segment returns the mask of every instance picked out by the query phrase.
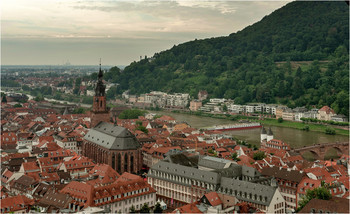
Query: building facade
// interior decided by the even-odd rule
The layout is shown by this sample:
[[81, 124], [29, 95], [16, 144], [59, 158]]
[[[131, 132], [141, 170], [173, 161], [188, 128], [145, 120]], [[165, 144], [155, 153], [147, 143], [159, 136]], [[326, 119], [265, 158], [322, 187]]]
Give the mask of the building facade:
[[285, 213], [285, 201], [277, 187], [277, 183], [272, 179], [266, 179], [261, 177], [259, 172], [253, 168], [239, 165], [217, 158], [205, 156], [187, 158], [180, 153], [168, 156], [163, 160], [151, 167], [148, 176], [148, 182], [157, 192], [157, 197], [167, 203], [169, 207], [176, 208], [186, 204], [195, 202], [201, 199], [203, 195], [213, 191], [236, 197], [240, 201], [248, 202], [265, 212], [280, 213]]
[[97, 163], [103, 163], [109, 165], [120, 174], [124, 172], [135, 173], [141, 170], [142, 166], [142, 156], [141, 145], [132, 133], [125, 128], [113, 125], [113, 124], [105, 122], [100, 122], [98, 125], [91, 129], [89, 131], [84, 137], [83, 142], [83, 155], [91, 159]]

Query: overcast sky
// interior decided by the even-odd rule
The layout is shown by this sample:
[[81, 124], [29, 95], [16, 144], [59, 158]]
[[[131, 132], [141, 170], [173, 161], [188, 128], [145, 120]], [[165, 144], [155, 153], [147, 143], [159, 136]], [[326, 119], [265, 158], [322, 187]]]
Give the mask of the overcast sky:
[[226, 36], [260, 20], [265, 16], [288, 3], [289, 1], [193, 1], [186, 0], [172, 1], [143, 1], [139, 0], [127, 1], [92, 1], [44, 0], [40, 1], [32, 0], [1, 0], [1, 65], [56, 65], [68, 62], [74, 65], [97, 65], [101, 57], [103, 65], [127, 65], [140, 59], [140, 56], [152, 56], [157, 52], [168, 49], [175, 45], [192, 40], [222, 36]]

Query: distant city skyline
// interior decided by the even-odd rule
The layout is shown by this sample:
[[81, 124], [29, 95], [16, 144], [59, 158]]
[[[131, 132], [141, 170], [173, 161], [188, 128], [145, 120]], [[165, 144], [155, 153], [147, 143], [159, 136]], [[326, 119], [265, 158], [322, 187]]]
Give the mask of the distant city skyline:
[[223, 36], [236, 32], [260, 20], [265, 16], [291, 1], [188, 1], [184, 0], [174, 1], [142, 1], [138, 0], [128, 1], [47, 1], [4, 0], [1, 4], [1, 65], [56, 65], [63, 64], [68, 62], [73, 65], [97, 65], [101, 57], [103, 65], [127, 65], [146, 56], [151, 57], [155, 53], [169, 49], [174, 46], [191, 40]]

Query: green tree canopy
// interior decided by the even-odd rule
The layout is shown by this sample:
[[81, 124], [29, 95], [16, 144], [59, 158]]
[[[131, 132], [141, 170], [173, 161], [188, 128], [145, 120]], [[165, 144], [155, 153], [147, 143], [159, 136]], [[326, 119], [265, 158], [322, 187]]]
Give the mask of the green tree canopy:
[[306, 193], [306, 194], [303, 199], [299, 202], [299, 206], [298, 207], [297, 212], [301, 210], [311, 199], [315, 198], [317, 199], [328, 200], [332, 198], [332, 196], [328, 189], [326, 187], [322, 186], [321, 187], [315, 188], [311, 190], [307, 190]]
[[163, 212], [163, 208], [162, 210], [160, 203], [157, 202], [154, 208], [153, 212], [157, 214], [158, 213], [162, 213]]
[[136, 213], [136, 211], [134, 205], [132, 205], [129, 211], [129, 213]]
[[143, 116], [146, 112], [147, 114], [147, 111], [143, 111], [138, 109], [127, 109], [129, 110], [124, 110], [119, 116], [120, 119], [136, 119], [140, 116]]
[[253, 159], [256, 160], [261, 160], [265, 158], [266, 156], [264, 152], [263, 151], [259, 151], [253, 154]]
[[17, 108], [23, 107], [22, 106], [22, 105], [17, 103], [18, 104], [16, 104], [12, 107]]
[[150, 209], [148, 205], [148, 204], [145, 203], [141, 208], [140, 211], [140, 213], [150, 213]]
[[138, 130], [139, 130], [147, 134], [148, 134], [148, 129], [145, 127], [141, 125], [140, 125], [135, 129]]

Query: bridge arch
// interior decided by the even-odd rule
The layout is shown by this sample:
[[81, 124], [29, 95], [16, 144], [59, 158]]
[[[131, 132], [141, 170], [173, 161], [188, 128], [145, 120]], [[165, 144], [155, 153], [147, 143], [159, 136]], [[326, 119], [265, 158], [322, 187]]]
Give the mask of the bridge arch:
[[309, 153], [311, 153], [314, 159], [319, 160], [321, 160], [319, 159], [323, 160], [323, 156], [322, 158], [319, 153], [317, 151], [313, 150], [304, 150], [306, 151], [301, 151], [300, 153], [303, 157]]

